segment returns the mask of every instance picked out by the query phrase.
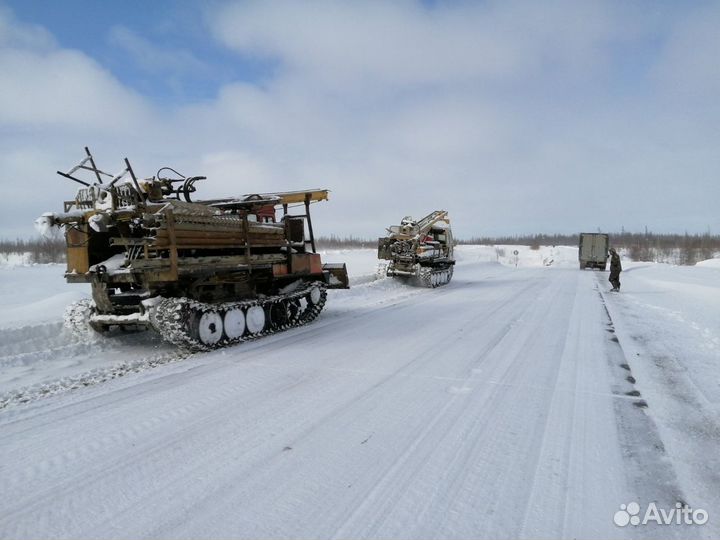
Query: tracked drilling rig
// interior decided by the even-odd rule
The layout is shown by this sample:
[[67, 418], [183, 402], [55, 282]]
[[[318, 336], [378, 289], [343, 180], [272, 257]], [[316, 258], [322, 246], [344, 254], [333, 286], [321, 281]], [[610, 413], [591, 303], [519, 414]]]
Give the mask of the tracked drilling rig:
[[434, 288], [450, 283], [455, 262], [453, 258], [453, 239], [447, 211], [437, 210], [419, 220], [414, 220], [410, 215], [403, 218], [400, 225], [387, 228], [388, 236], [379, 238], [378, 243], [378, 258], [389, 262], [381, 264], [380, 272], [388, 276], [411, 280], [423, 286]]
[[[101, 333], [114, 327], [126, 329], [155, 329], [167, 341], [190, 350], [204, 350], [246, 341], [315, 320], [325, 304], [328, 288], [348, 288], [348, 275], [344, 264], [323, 264], [316, 248], [310, 212], [310, 204], [328, 199], [328, 190], [314, 190], [256, 194], [213, 200], [191, 200], [202, 175], [187, 177], [166, 166], [151, 178], [139, 179], [126, 158], [123, 172], [114, 176], [98, 169], [88, 148], [85, 157], [75, 168], [58, 174], [82, 185], [73, 200], [65, 202], [63, 213], [46, 213], [35, 222], [41, 232], [55, 226], [64, 227], [67, 246], [67, 282], [91, 284], [92, 300], [81, 301], [67, 308], [66, 324], [80, 333], [89, 327]], [[91, 179], [79, 179], [78, 171]]]

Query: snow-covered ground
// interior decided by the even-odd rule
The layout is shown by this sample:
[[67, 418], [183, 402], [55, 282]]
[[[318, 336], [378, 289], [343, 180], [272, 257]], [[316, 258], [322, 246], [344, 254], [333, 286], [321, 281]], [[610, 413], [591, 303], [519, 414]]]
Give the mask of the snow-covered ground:
[[[577, 270], [576, 247], [460, 246], [453, 283], [437, 290], [413, 288], [391, 279], [375, 279], [376, 250], [329, 251], [323, 259], [348, 263], [353, 289], [331, 292], [325, 311], [314, 324], [213, 353], [184, 355], [147, 332], [78, 342], [66, 334], [60, 322], [65, 305], [88, 294], [85, 286], [64, 284], [61, 265], [0, 265], [0, 537], [123, 537], [282, 538], [339, 537], [711, 538], [720, 536], [720, 266], [712, 260], [692, 268], [624, 261], [622, 294], [608, 293], [607, 273]], [[680, 501], [710, 514], [706, 525], [615, 525], [612, 517], [630, 502], [669, 511]]]

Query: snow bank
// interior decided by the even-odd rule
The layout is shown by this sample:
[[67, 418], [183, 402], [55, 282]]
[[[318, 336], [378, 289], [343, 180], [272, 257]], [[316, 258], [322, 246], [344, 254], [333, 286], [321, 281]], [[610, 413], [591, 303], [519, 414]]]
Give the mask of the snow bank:
[[533, 249], [529, 246], [507, 245], [461, 245], [456, 247], [455, 254], [459, 263], [466, 262], [497, 262], [506, 266], [527, 268], [528, 267], [578, 267], [578, 248], [573, 246], [541, 246], [537, 249]]
[[710, 259], [702, 261], [697, 262], [695, 266], [709, 268], [716, 268], [720, 269], [720, 258], [712, 258], [714, 259]]
[[320, 251], [323, 263], [345, 263], [352, 283], [353, 279], [375, 274], [378, 262], [376, 249], [366, 248], [362, 249], [344, 249]]
[[0, 269], [10, 267], [23, 266], [27, 266], [31, 264], [31, 257], [30, 253], [0, 253]]
[[668, 456], [683, 482], [686, 497], [708, 508], [720, 508], [717, 484], [711, 480], [718, 469], [717, 447], [720, 434], [720, 284], [719, 265], [712, 260], [696, 266], [678, 266], [662, 263], [629, 263], [621, 275], [622, 294], [607, 294], [608, 307], [617, 327], [617, 335], [630, 361], [637, 388], [649, 405], [648, 412], [657, 424]]
[[[490, 263], [498, 263], [505, 266], [523, 268], [538, 268], [543, 267], [554, 268], [561, 267], [565, 268], [577, 266], [578, 249], [573, 246], [542, 246], [538, 249], [533, 249], [529, 246], [505, 245], [460, 245], [455, 248], [455, 257], [458, 264], [485, 262]], [[352, 286], [365, 284], [376, 279], [378, 262], [376, 249], [342, 249], [321, 251], [323, 262], [342, 262], [346, 263]]]
[[90, 296], [89, 287], [67, 284], [64, 279], [64, 265], [51, 264], [47, 265], [17, 266], [4, 267], [0, 273], [0, 299], [2, 307], [0, 311], [0, 328], [14, 328], [41, 323], [61, 320], [66, 306], [76, 300]]
[[22, 258], [16, 258], [17, 265], [5, 265], [0, 271], [0, 382], [0, 409], [8, 403], [31, 401], [40, 396], [55, 393], [63, 389], [85, 386], [160, 363], [165, 363], [178, 355], [173, 348], [160, 342], [158, 338], [150, 333], [140, 336], [118, 336], [108, 339], [90, 339], [83, 342], [73, 338], [63, 327], [63, 315], [67, 306], [77, 300], [91, 296], [89, 285], [67, 284], [64, 278], [64, 265], [57, 264], [22, 266]]

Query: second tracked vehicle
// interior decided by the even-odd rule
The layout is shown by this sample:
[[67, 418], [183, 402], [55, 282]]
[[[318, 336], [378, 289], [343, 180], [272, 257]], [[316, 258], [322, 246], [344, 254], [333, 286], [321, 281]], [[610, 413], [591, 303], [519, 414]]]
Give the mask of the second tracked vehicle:
[[410, 280], [422, 286], [433, 288], [448, 284], [452, 278], [455, 261], [453, 257], [453, 241], [448, 212], [438, 209], [418, 221], [407, 215], [398, 226], [392, 226], [387, 229], [389, 235], [378, 239], [378, 258], [384, 261], [378, 269], [381, 274], [402, 279]]
[[[167, 167], [152, 177], [138, 180], [127, 158], [123, 172], [114, 176], [99, 170], [88, 148], [84, 159], [67, 173], [58, 173], [82, 185], [74, 199], [66, 202], [62, 213], [46, 213], [35, 222], [40, 231], [63, 226], [67, 244], [67, 282], [91, 284], [92, 298], [69, 306], [65, 323], [79, 333], [88, 328], [101, 332], [117, 327], [124, 329], [154, 329], [166, 340], [189, 350], [205, 350], [248, 340], [313, 321], [324, 307], [328, 288], [348, 288], [348, 275], [344, 264], [323, 264], [316, 249], [309, 205], [329, 198], [327, 189], [255, 194], [220, 199], [192, 201], [196, 183], [206, 177], [186, 177]], [[91, 180], [78, 178], [77, 171], [86, 171]]]

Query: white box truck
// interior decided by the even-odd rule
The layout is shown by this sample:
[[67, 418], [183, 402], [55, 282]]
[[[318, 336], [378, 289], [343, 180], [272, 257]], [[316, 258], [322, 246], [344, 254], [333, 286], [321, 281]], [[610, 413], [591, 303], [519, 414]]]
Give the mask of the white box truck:
[[581, 233], [579, 239], [579, 266], [581, 270], [587, 268], [597, 268], [604, 271], [607, 267], [609, 240], [608, 234], [602, 233]]

